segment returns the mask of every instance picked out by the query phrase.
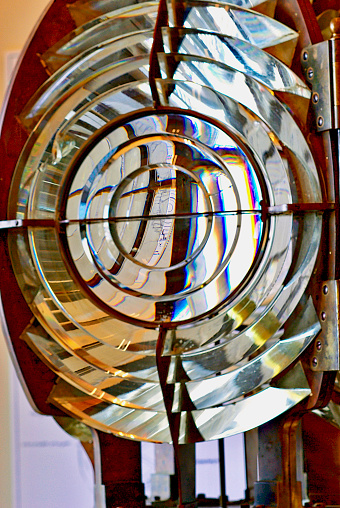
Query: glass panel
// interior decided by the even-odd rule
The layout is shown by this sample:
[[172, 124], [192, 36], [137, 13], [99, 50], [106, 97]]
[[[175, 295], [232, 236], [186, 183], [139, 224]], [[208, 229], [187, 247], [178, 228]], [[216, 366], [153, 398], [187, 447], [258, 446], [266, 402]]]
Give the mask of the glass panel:
[[[84, 8], [80, 16], [89, 21], [45, 54], [45, 61], [57, 70], [36, 93], [21, 116], [22, 123], [31, 134], [17, 165], [9, 208], [9, 217], [30, 221], [28, 228], [9, 232], [9, 238], [13, 267], [26, 300], [40, 324], [28, 329], [24, 338], [62, 379], [51, 395], [53, 403], [93, 426], [131, 439], [172, 441], [156, 364], [156, 345], [162, 341], [163, 355], [171, 355], [167, 383], [174, 383], [174, 412], [181, 412], [180, 443], [195, 439], [197, 431], [207, 440], [249, 430], [293, 406], [311, 393], [303, 375], [289, 380], [293, 389], [267, 385], [295, 360], [320, 329], [312, 303], [305, 308], [311, 320], [290, 332], [282, 328], [306, 290], [319, 248], [322, 218], [312, 211], [296, 216], [288, 209], [292, 203], [317, 203], [322, 200], [318, 174], [307, 144], [295, 121], [273, 91], [289, 91], [308, 98], [306, 86], [287, 68], [260, 49], [296, 40], [297, 34], [265, 16], [221, 2], [185, 1], [185, 28], [163, 30], [166, 53], [158, 53], [161, 72], [155, 83], [160, 103], [156, 108], [149, 81], [149, 61], [157, 2], [103, 2], [99, 0], [75, 4]], [[190, 407], [182, 402], [191, 397]]]
[[[138, 31], [152, 30], [154, 28], [158, 7], [158, 2], [145, 2], [140, 5], [134, 5], [130, 7], [107, 13], [105, 16], [94, 19], [70, 33], [63, 39], [46, 51], [41, 57], [50, 72], [54, 72], [64, 65], [70, 60], [83, 52], [96, 47], [110, 40], [121, 37], [125, 34], [129, 34]], [[117, 6], [118, 2], [115, 0], [114, 4]], [[105, 4], [110, 3], [106, 1]]]
[[[293, 40], [297, 41], [298, 34], [286, 26], [273, 19], [258, 13], [242, 9], [236, 6], [232, 6], [222, 2], [210, 2], [195, 0], [182, 1], [184, 6], [183, 25], [186, 28], [202, 29], [212, 32], [228, 35], [248, 42], [262, 49], [281, 44], [281, 43]], [[169, 10], [171, 24], [176, 27], [173, 10]]]
[[88, 21], [98, 17], [104, 14], [108, 14], [112, 11], [115, 11], [118, 16], [120, 14], [120, 10], [124, 11], [129, 10], [134, 7], [138, 8], [139, 4], [148, 6], [151, 4], [158, 8], [159, 0], [152, 1], [140, 0], [79, 0], [67, 6], [73, 18], [78, 26], [82, 25]]
[[[209, 58], [220, 65], [227, 66], [243, 73], [262, 83], [272, 90], [293, 93], [309, 99], [312, 94], [306, 84], [301, 80], [284, 64], [269, 54], [243, 40], [214, 33], [189, 29], [168, 28], [163, 30], [163, 36], [166, 42], [167, 52], [172, 53], [172, 58], [177, 62], [184, 61], [173, 53], [202, 57], [206, 62]], [[201, 76], [201, 70], [198, 63], [195, 72], [197, 76]], [[176, 64], [176, 72], [174, 76], [170, 75], [168, 77], [177, 77], [178, 69]], [[171, 62], [170, 56], [165, 60]], [[194, 62], [193, 58], [186, 60]], [[215, 79], [209, 83], [215, 84]]]

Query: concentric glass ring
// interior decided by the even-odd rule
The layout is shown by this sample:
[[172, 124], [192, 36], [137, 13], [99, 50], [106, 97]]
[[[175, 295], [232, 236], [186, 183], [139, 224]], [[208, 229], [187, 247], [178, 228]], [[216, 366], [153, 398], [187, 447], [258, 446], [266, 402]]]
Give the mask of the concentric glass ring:
[[[165, 314], [160, 320], [157, 315], [157, 302], [168, 302], [170, 307], [166, 320], [175, 323], [199, 318], [198, 308], [190, 308], [188, 301], [204, 300], [199, 313], [204, 314], [225, 303], [248, 276], [261, 250], [264, 225], [261, 216], [261, 203], [264, 197], [257, 174], [249, 158], [237, 144], [225, 131], [213, 124], [192, 115], [175, 113], [171, 109], [167, 112], [143, 115], [111, 130], [105, 129], [105, 136], [95, 137], [91, 149], [86, 146], [71, 171], [72, 178], [65, 196], [65, 220], [71, 223], [66, 229], [67, 240], [65, 248], [79, 277], [104, 304], [133, 319], [137, 314], [140, 320], [151, 321], [157, 326], [164, 321]], [[216, 290], [216, 298], [208, 299], [205, 294]], [[145, 307], [144, 313], [139, 309], [142, 300]]]
[[[296, 40], [298, 35], [275, 20], [251, 10], [246, 0], [241, 8], [224, 2], [186, 1], [181, 24], [173, 2], [166, 2], [170, 22], [158, 28], [155, 50], [154, 32], [159, 1], [125, 6], [107, 1], [95, 6], [88, 0], [88, 20], [41, 57], [51, 74], [22, 112], [21, 122], [30, 134], [14, 172], [8, 215], [27, 224], [26, 228], [9, 232], [10, 250], [18, 282], [36, 321], [21, 335], [61, 380], [49, 398], [54, 404], [92, 426], [132, 439], [170, 441], [174, 438], [169, 429], [169, 411], [179, 413], [178, 442], [224, 437], [266, 422], [306, 398], [311, 391], [302, 371], [297, 377], [300, 384], [292, 386], [289, 376], [281, 386], [276, 377], [297, 360], [321, 328], [312, 303], [304, 295], [312, 274], [320, 242], [322, 217], [312, 207], [322, 199], [317, 169], [306, 140], [286, 105], [279, 100], [278, 93], [285, 92], [307, 102], [310, 90], [285, 64], [273, 56], [278, 45]], [[285, 323], [301, 300], [302, 313], [288, 329]], [[160, 355], [169, 370], [159, 376]], [[164, 382], [172, 398], [164, 407]], [[307, 212], [296, 214], [291, 211], [303, 204]]]

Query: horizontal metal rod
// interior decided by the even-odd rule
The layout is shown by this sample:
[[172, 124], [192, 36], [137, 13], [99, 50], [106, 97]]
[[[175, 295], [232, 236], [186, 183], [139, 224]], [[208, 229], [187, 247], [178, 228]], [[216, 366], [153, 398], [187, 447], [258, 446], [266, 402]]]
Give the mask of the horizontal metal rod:
[[105, 222], [114, 223], [138, 221], [151, 221], [173, 219], [185, 219], [222, 217], [238, 215], [256, 215], [267, 216], [289, 214], [295, 214], [333, 211], [340, 207], [334, 203], [294, 203], [292, 204], [285, 204], [266, 207], [265, 205], [261, 209], [249, 210], [206, 211], [202, 212], [174, 213], [170, 214], [145, 215], [117, 217], [72, 219], [62, 219], [58, 220], [48, 219], [22, 219], [6, 220], [0, 221], [0, 230], [26, 227], [51, 228], [73, 224], [86, 224], [101, 223]]

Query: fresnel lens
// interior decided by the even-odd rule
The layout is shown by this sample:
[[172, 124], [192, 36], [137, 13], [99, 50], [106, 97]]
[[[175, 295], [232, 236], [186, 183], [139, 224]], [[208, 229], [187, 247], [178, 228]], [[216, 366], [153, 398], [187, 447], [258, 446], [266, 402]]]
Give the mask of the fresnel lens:
[[[18, 334], [59, 379], [49, 396], [49, 402], [92, 427], [131, 439], [182, 444], [225, 437], [259, 426], [309, 398], [313, 388], [303, 354], [322, 328], [311, 296], [325, 214], [325, 190], [304, 132], [311, 89], [291, 68], [296, 59], [297, 33], [272, 17], [272, 2], [254, 1], [111, 1], [79, 0], [68, 5], [77, 27], [44, 50], [40, 58], [47, 73], [29, 100], [16, 111], [22, 133], [15, 141], [20, 148], [7, 164], [15, 168], [6, 181], [8, 250], [17, 283], [26, 302], [26, 322]], [[7, 320], [13, 319], [6, 306], [7, 287], [1, 288]], [[23, 61], [17, 79], [28, 70], [27, 56]]]

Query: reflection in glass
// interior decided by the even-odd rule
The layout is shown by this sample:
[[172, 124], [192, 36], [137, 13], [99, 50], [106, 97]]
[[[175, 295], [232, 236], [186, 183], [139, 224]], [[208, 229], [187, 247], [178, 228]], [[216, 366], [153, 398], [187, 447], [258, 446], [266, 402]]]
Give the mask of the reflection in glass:
[[[283, 388], [275, 377], [291, 365], [319, 332], [320, 324], [310, 301], [289, 332], [283, 326], [303, 296], [313, 270], [320, 240], [322, 218], [311, 209], [306, 213], [294, 216], [289, 205], [321, 202], [320, 180], [309, 148], [295, 120], [275, 94], [282, 91], [307, 99], [310, 94], [304, 83], [281, 62], [261, 51], [288, 42], [294, 47], [298, 34], [273, 20], [248, 9], [249, 1], [233, 7], [223, 2], [188, 1], [180, 28], [162, 27], [162, 49], [156, 56], [160, 73], [150, 77], [150, 59], [158, 2], [142, 2], [138, 5], [82, 0], [82, 25], [42, 56], [51, 74], [23, 111], [20, 120], [30, 136], [17, 164], [9, 207], [9, 217], [29, 221], [29, 227], [9, 232], [10, 251], [19, 285], [36, 319], [21, 336], [61, 379], [50, 396], [53, 403], [93, 426], [131, 439], [171, 441], [156, 360], [156, 347], [161, 343], [163, 356], [169, 356], [169, 370], [165, 376], [174, 393], [172, 412], [180, 411], [180, 443], [189, 442], [199, 434], [189, 432], [189, 420], [204, 439], [215, 439], [252, 428], [294, 406], [311, 392], [305, 380], [294, 388]], [[179, 16], [172, 9], [176, 2], [168, 2], [170, 25]]]

